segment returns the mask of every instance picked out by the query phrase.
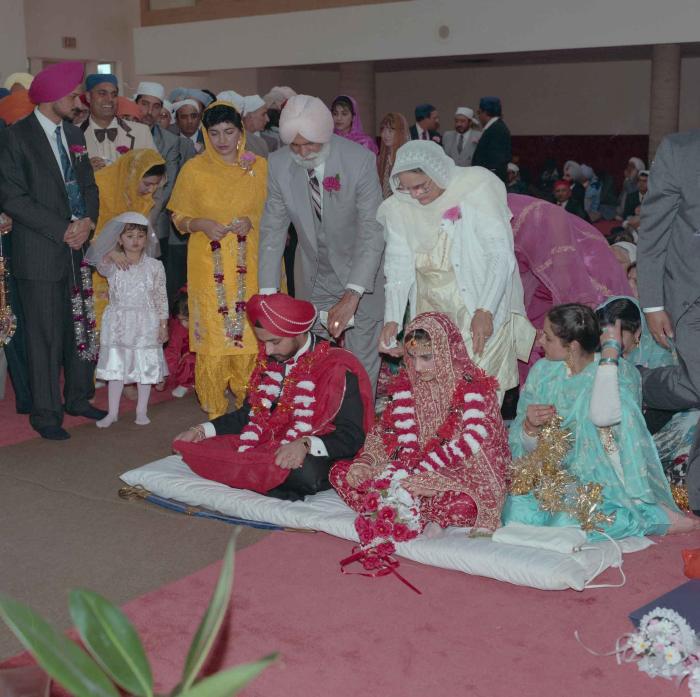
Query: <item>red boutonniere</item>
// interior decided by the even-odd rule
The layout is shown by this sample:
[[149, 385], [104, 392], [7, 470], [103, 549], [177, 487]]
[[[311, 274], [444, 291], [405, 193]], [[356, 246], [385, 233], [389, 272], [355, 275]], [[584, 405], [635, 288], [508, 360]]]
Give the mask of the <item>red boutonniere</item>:
[[458, 205], [451, 208], [445, 211], [442, 217], [443, 220], [455, 223], [462, 218], [461, 211]]
[[252, 152], [244, 151], [241, 155], [239, 159], [239, 165], [249, 176], [254, 176], [253, 166], [256, 160], [256, 156]]
[[441, 137], [439, 136], [433, 136], [432, 139], [435, 142], [439, 144], [441, 143]]
[[116, 151], [119, 155], [123, 155], [129, 152], [130, 148], [129, 147], [124, 145], [121, 145], [116, 147]]
[[84, 145], [74, 144], [69, 146], [69, 151], [73, 154], [75, 158], [79, 160], [83, 158], [83, 157], [87, 155], [87, 149]]
[[341, 191], [340, 176], [341, 175], [337, 174], [333, 176], [324, 177], [323, 182], [323, 186], [324, 190], [330, 193]]

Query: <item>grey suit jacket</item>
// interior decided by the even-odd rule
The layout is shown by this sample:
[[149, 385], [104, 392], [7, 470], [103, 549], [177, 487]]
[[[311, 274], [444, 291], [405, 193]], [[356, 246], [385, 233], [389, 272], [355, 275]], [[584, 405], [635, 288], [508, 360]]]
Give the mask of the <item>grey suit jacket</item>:
[[180, 160], [180, 137], [164, 129], [159, 125], [155, 125], [152, 130], [153, 139], [158, 151], [165, 161], [166, 173], [166, 182], [158, 191], [154, 198], [155, 205], [151, 215], [158, 239], [168, 238], [170, 233], [170, 217], [165, 209], [173, 189], [177, 175], [182, 164]]
[[[13, 220], [13, 248], [12, 271], [17, 278], [29, 280], [59, 281], [67, 277], [71, 270], [71, 250], [62, 239], [72, 218], [64, 179], [45, 133], [33, 113], [0, 132], [0, 210], [4, 210]], [[80, 157], [70, 152], [75, 174], [85, 201], [87, 215], [96, 223], [99, 211], [99, 196], [92, 167], [86, 154]], [[82, 131], [65, 120], [62, 125], [68, 145], [86, 147]], [[75, 253], [74, 263], [80, 264], [80, 253]]]
[[[340, 191], [323, 191], [323, 220], [321, 224], [329, 252], [329, 261], [342, 285], [353, 284], [366, 289], [358, 310], [380, 320], [384, 313], [383, 231], [375, 216], [382, 199], [374, 155], [367, 149], [342, 137], [333, 136], [329, 155], [325, 163], [325, 177], [339, 176]], [[301, 298], [310, 299], [318, 269], [318, 251], [315, 221], [310, 195], [307, 171], [293, 161], [288, 146], [269, 154], [268, 194], [260, 229], [259, 288], [279, 288], [280, 270], [289, 224], [293, 224], [297, 232], [298, 242], [295, 273], [296, 293]]]
[[458, 144], [459, 134], [455, 131], [448, 131], [443, 134], [442, 144], [446, 154], [459, 166], [470, 166], [472, 163], [472, 157], [477, 145], [478, 140], [480, 136], [480, 132], [469, 129], [464, 135], [462, 152], [458, 153]]
[[676, 324], [684, 313], [700, 296], [700, 130], [668, 135], [660, 144], [650, 171], [648, 192], [642, 203], [637, 256], [640, 303], [643, 308], [663, 306]]

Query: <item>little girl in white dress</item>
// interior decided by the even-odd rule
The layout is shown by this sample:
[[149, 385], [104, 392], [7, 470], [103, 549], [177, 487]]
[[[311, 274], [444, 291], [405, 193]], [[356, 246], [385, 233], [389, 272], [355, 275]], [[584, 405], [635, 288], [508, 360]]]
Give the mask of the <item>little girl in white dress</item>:
[[157, 239], [145, 216], [134, 212], [126, 212], [108, 222], [97, 239], [93, 241], [86, 258], [109, 282], [109, 303], [103, 315], [100, 339], [100, 351], [95, 377], [108, 382], [108, 415], [95, 423], [100, 428], [107, 428], [118, 419], [119, 405], [124, 384], [136, 383], [138, 393], [135, 424], [148, 425], [147, 408], [151, 386], [160, 383], [168, 373], [162, 345], [167, 341], [168, 306], [164, 265], [154, 257], [158, 249]]

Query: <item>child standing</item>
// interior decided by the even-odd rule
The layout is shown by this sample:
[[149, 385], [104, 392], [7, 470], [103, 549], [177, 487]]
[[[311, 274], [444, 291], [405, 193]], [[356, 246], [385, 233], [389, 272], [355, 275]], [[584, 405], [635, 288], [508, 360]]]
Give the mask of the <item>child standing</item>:
[[100, 353], [96, 371], [96, 378], [108, 381], [108, 415], [95, 423], [98, 427], [105, 428], [117, 421], [121, 395], [125, 383], [137, 383], [136, 425], [148, 425], [147, 407], [151, 386], [161, 382], [167, 374], [162, 344], [167, 341], [168, 307], [164, 266], [155, 258], [158, 250], [157, 239], [146, 218], [139, 213], [127, 212], [111, 220], [91, 247], [86, 257], [109, 282], [109, 303], [103, 316], [100, 340]]
[[170, 375], [169, 383], [175, 386], [171, 393], [175, 397], [180, 398], [185, 396], [189, 390], [194, 387], [195, 366], [196, 354], [189, 350], [189, 316], [187, 286], [179, 290], [174, 302], [172, 316], [169, 321], [169, 334], [168, 343], [165, 349], [165, 355]]

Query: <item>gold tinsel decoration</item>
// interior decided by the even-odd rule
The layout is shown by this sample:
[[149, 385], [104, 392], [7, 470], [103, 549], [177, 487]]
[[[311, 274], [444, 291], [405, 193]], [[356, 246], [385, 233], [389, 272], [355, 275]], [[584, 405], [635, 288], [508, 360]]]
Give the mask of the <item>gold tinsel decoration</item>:
[[601, 523], [613, 523], [615, 515], [607, 516], [599, 509], [603, 501], [603, 487], [594, 481], [584, 484], [566, 470], [562, 463], [571, 446], [572, 440], [572, 432], [561, 428], [562, 417], [556, 416], [541, 428], [536, 448], [530, 453], [513, 461], [510, 470], [510, 481], [509, 492], [514, 495], [533, 494], [541, 510], [551, 514], [563, 512], [578, 520], [582, 529], [587, 532], [600, 529]]
[[670, 486], [673, 498], [677, 506], [683, 511], [690, 511], [690, 507], [687, 487], [679, 484], [671, 484]]

